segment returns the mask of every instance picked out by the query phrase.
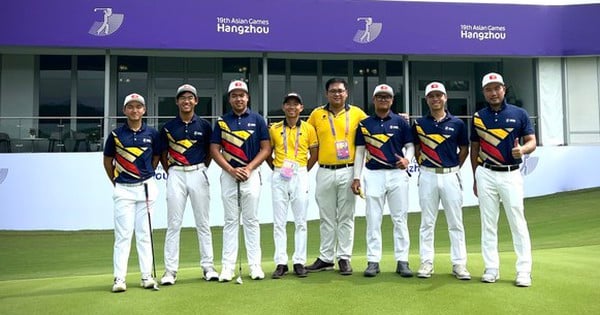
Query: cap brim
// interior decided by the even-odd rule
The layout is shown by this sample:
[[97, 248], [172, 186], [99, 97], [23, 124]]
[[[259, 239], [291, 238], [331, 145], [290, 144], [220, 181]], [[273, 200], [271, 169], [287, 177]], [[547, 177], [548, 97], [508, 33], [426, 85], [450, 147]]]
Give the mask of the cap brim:
[[285, 103], [287, 102], [291, 99], [295, 99], [301, 104], [303, 103], [301, 98], [297, 96], [288, 96], [286, 97], [285, 97], [283, 102]]

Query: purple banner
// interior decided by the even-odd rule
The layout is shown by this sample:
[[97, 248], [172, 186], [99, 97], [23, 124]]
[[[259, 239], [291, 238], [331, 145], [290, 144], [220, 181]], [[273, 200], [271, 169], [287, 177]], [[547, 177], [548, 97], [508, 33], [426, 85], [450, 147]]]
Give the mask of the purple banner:
[[159, 1], [137, 0], [107, 0], [103, 1], [59, 0], [44, 2], [33, 0], [9, 1], [3, 5], [3, 18], [0, 22], [0, 47], [59, 47], [64, 48], [143, 49], [225, 51], [339, 53], [449, 55], [540, 56], [600, 55], [600, 4], [559, 6], [373, 1], [314, 0], [310, 1], [255, 1], [233, 0], [210, 2], [191, 0]]

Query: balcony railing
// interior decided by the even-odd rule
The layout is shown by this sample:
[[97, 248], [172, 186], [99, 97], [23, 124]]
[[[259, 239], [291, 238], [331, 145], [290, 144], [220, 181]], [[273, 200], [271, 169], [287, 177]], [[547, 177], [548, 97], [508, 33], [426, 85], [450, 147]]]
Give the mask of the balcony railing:
[[[104, 123], [107, 122], [109, 132], [127, 120], [124, 116], [94, 117], [74, 117], [0, 117], [0, 153], [17, 152], [78, 152], [101, 151], [105, 140]], [[172, 116], [146, 116], [145, 120], [149, 126], [160, 129], [165, 122], [173, 118]], [[285, 116], [268, 116], [268, 124], [282, 120]], [[470, 131], [471, 116], [456, 116], [464, 120]], [[537, 116], [531, 116], [531, 120], [537, 133], [539, 134]], [[214, 126], [217, 116], [202, 116]], [[411, 120], [421, 117], [419, 116], [411, 116]], [[303, 114], [302, 119], [308, 119]]]

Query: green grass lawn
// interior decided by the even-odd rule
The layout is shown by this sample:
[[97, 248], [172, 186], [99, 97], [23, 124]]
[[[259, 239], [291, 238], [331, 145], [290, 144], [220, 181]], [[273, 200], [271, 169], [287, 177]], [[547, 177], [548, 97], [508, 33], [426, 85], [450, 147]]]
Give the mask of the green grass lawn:
[[[127, 293], [111, 294], [113, 231], [80, 231], [74, 232], [40, 231], [31, 232], [0, 231], [0, 314], [134, 314], [151, 313], [174, 314], [344, 314], [539, 314], [600, 314], [600, 275], [595, 271], [600, 259], [600, 188], [526, 199], [526, 213], [532, 238], [534, 266], [532, 288], [514, 287], [515, 261], [510, 234], [505, 217], [501, 215], [499, 233], [501, 256], [501, 280], [493, 285], [479, 282], [483, 267], [480, 251], [480, 225], [478, 208], [464, 208], [464, 215], [469, 259], [468, 266], [474, 278], [470, 281], [459, 281], [450, 275], [449, 243], [443, 211], [439, 214], [436, 232], [436, 249], [435, 274], [431, 279], [403, 278], [394, 273], [395, 264], [391, 239], [392, 227], [388, 216], [384, 222], [384, 255], [381, 263], [382, 273], [375, 278], [364, 278], [361, 273], [366, 265], [365, 218], [357, 218], [353, 260], [354, 275], [345, 277], [335, 272], [320, 272], [300, 280], [291, 274], [279, 280], [269, 279], [274, 267], [272, 260], [273, 250], [272, 225], [262, 225], [263, 268], [268, 277], [262, 281], [249, 280], [247, 264], [243, 264], [244, 285], [202, 281], [195, 230], [187, 228], [182, 231], [181, 265], [176, 286], [162, 286], [159, 292], [138, 288], [139, 271], [134, 245], [130, 258]], [[419, 214], [409, 214], [409, 227], [411, 238], [410, 264], [414, 271], [419, 267], [418, 238]], [[308, 260], [310, 264], [318, 255], [318, 221], [310, 221], [309, 226]], [[157, 230], [154, 237], [157, 260], [157, 273], [162, 274], [164, 230]], [[219, 227], [213, 229], [215, 263], [220, 270], [222, 233]], [[289, 250], [293, 247], [292, 226], [288, 224]]]

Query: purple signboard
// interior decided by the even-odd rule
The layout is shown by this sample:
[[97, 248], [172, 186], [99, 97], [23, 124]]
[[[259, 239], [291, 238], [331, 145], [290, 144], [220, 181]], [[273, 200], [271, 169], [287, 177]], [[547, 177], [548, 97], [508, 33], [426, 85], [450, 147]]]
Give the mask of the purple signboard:
[[127, 49], [280, 52], [396, 54], [445, 55], [541, 56], [600, 55], [600, 18], [600, 4], [559, 6], [516, 5], [379, 1], [308, 0], [251, 1], [237, 0], [208, 1], [186, 0], [163, 1], [133, 0], [59, 0], [44, 2], [33, 0], [18, 0], [3, 4], [3, 17], [0, 21], [0, 47], [43, 47]]

